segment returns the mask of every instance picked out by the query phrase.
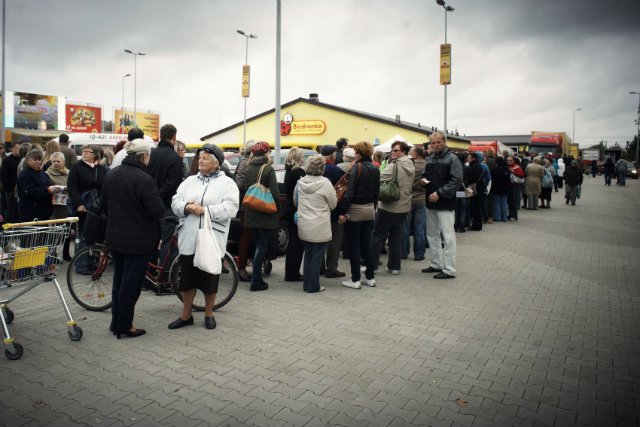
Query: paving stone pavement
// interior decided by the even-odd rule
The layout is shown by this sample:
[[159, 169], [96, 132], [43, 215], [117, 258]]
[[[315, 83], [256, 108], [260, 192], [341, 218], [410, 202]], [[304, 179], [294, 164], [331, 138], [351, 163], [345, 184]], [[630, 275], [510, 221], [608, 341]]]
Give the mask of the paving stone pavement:
[[[378, 274], [378, 287], [355, 290], [340, 287], [340, 279], [323, 279], [324, 293], [304, 294], [301, 284], [283, 283], [283, 258], [275, 261], [268, 292], [250, 293], [243, 282], [235, 298], [216, 315], [218, 326], [213, 332], [204, 329], [200, 312], [194, 326], [170, 332], [166, 325], [178, 316], [181, 306], [177, 297], [143, 294], [137, 306], [135, 325], [149, 330], [142, 338], [116, 340], [108, 331], [110, 313], [84, 311], [68, 296], [69, 306], [85, 332], [79, 343], [68, 340], [62, 307], [50, 284], [45, 284], [10, 304], [16, 316], [10, 331], [26, 350], [18, 362], [0, 357], [0, 425], [5, 426], [168, 426], [247, 425], [270, 426], [495, 426], [635, 426], [640, 424], [640, 301], [639, 294], [640, 260], [638, 220], [640, 209], [640, 181], [630, 180], [626, 187], [604, 187], [601, 179], [585, 178], [582, 198], [575, 207], [565, 205], [562, 193], [554, 193], [551, 210], [520, 211], [520, 221], [487, 225], [484, 232], [458, 234], [458, 277], [454, 280], [438, 281], [419, 271], [428, 263], [404, 260], [401, 275]], [[348, 262], [341, 260], [341, 269], [348, 272]]]

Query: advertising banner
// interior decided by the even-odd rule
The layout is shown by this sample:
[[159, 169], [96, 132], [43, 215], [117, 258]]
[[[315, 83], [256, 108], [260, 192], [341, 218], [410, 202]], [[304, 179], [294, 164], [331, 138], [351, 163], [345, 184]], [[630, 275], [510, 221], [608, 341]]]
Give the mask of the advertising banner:
[[118, 134], [126, 134], [134, 125], [137, 121], [137, 126], [143, 131], [145, 135], [151, 137], [153, 140], [158, 141], [160, 136], [160, 114], [158, 113], [145, 111], [136, 111], [136, 116], [137, 120], [134, 120], [134, 115], [132, 110], [114, 109], [114, 132]]
[[13, 127], [23, 129], [54, 130], [58, 130], [58, 96], [53, 96], [18, 92], [14, 92], [14, 122]]
[[442, 44], [440, 47], [440, 85], [447, 85], [451, 84], [451, 44]]
[[249, 97], [250, 89], [250, 66], [248, 65], [244, 65], [243, 67], [242, 82], [242, 97], [248, 98]]
[[76, 104], [71, 104], [67, 103], [65, 108], [66, 118], [65, 128], [70, 131], [88, 133], [101, 133], [102, 115], [102, 107], [88, 106]]
[[600, 150], [583, 150], [583, 160], [587, 161], [591, 161], [595, 160], [595, 161], [599, 160]]

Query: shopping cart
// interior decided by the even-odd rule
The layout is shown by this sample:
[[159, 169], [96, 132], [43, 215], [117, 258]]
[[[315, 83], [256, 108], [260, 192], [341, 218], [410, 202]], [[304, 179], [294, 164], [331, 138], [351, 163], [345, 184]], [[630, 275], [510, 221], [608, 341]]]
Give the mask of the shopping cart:
[[61, 245], [69, 234], [71, 224], [78, 222], [78, 217], [69, 217], [64, 219], [8, 224], [3, 225], [3, 231], [0, 237], [0, 293], [12, 291], [12, 296], [7, 299], [0, 299], [1, 320], [5, 337], [4, 341], [5, 355], [9, 360], [18, 360], [23, 355], [23, 347], [13, 339], [9, 333], [8, 326], [14, 319], [14, 313], [8, 308], [8, 303], [16, 299], [41, 283], [46, 281], [54, 283], [68, 318], [67, 324], [69, 338], [74, 341], [80, 340], [82, 336], [82, 330], [73, 319], [56, 277], [57, 271], [62, 258], [58, 256]]

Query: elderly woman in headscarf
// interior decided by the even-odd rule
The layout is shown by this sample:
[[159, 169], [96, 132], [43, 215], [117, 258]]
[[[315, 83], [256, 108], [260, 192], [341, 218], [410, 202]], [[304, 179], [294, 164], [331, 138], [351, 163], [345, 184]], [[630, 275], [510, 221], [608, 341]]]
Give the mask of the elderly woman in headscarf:
[[221, 166], [224, 161], [224, 154], [218, 146], [211, 144], [205, 144], [198, 154], [198, 173], [187, 178], [181, 183], [172, 199], [172, 209], [179, 219], [178, 232], [178, 244], [181, 260], [180, 290], [183, 296], [183, 309], [180, 317], [168, 325], [169, 330], [195, 324], [192, 314], [192, 305], [198, 289], [204, 294], [205, 303], [204, 324], [207, 329], [215, 329], [216, 322], [212, 312], [218, 288], [220, 275], [203, 271], [194, 265], [197, 232], [202, 226], [202, 216], [209, 215], [221, 255], [225, 252], [231, 220], [237, 214], [239, 202], [239, 191], [234, 181], [221, 171]]
[[[268, 284], [262, 279], [262, 266], [265, 260], [270, 242], [274, 237], [278, 227], [278, 212], [272, 213], [266, 213], [244, 206], [244, 225], [252, 228], [255, 238], [255, 251], [252, 260], [253, 265], [250, 291], [263, 291], [268, 289]], [[260, 140], [251, 149], [251, 154], [245, 171], [244, 190], [248, 189], [252, 185], [258, 182], [269, 189], [279, 211], [280, 207], [280, 196], [275, 171], [271, 165], [270, 148], [266, 142]]]
[[336, 191], [330, 181], [323, 176], [325, 168], [325, 156], [318, 155], [309, 158], [306, 163], [306, 175], [301, 178], [296, 185], [294, 192], [294, 202], [298, 208], [297, 215], [298, 234], [304, 246], [304, 281], [303, 288], [305, 292], [312, 293], [324, 291], [319, 281], [322, 259], [326, 250], [327, 242], [332, 241], [331, 222], [331, 212], [337, 205]]
[[527, 209], [532, 210], [538, 210], [539, 197], [542, 191], [542, 180], [545, 174], [545, 170], [543, 164], [542, 157], [538, 156], [533, 159], [533, 161], [525, 168], [525, 179], [524, 192], [527, 196]]
[[140, 294], [147, 267], [147, 263], [157, 243], [158, 236], [157, 221], [163, 216], [164, 208], [156, 183], [146, 171], [154, 143], [137, 138], [126, 146], [127, 154], [120, 166], [109, 173], [104, 180], [100, 203], [102, 211], [107, 215], [106, 234], [106, 243], [112, 254], [114, 269], [112, 296], [112, 319], [110, 329], [119, 339], [123, 336], [128, 337], [138, 337], [147, 333], [144, 329], [133, 327], [133, 321], [135, 306]]

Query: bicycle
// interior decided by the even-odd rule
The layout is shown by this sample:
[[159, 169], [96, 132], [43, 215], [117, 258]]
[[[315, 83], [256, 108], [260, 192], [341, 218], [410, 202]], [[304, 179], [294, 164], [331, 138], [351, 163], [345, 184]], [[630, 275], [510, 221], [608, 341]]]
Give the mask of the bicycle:
[[[92, 311], [104, 311], [112, 306], [111, 292], [114, 270], [112, 257], [106, 244], [99, 243], [82, 248], [74, 256], [70, 262], [67, 271], [67, 283], [70, 294], [77, 303], [86, 309]], [[175, 235], [171, 239], [169, 249], [159, 266], [149, 261], [145, 278], [156, 295], [175, 293], [182, 302], [183, 298], [179, 288], [181, 269], [180, 255], [172, 255], [177, 253], [177, 239]], [[214, 310], [221, 308], [231, 300], [236, 292], [239, 279], [237, 267], [234, 259], [227, 251], [223, 258], [222, 268]], [[198, 291], [194, 300], [193, 307], [195, 311], [205, 311], [204, 293]], [[89, 271], [78, 270], [78, 262], [89, 265]]]

